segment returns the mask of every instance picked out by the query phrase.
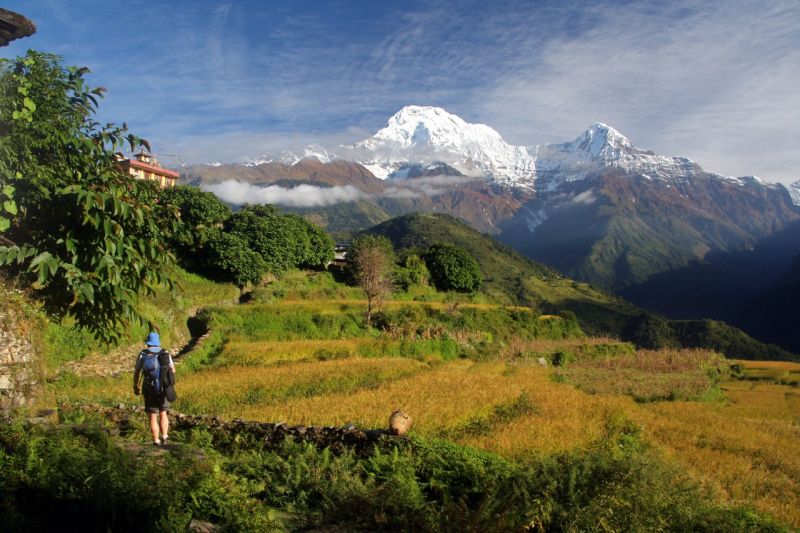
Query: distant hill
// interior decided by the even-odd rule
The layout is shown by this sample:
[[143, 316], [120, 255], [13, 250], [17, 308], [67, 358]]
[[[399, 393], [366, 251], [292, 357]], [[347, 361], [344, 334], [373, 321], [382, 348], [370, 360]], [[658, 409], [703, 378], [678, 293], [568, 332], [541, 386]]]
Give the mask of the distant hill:
[[735, 320], [744, 322], [748, 324], [748, 331], [762, 340], [775, 343], [795, 352], [800, 352], [800, 290], [800, 255], [798, 255], [781, 281], [750, 300], [739, 313]]
[[631, 172], [610, 168], [579, 180], [564, 182], [554, 191], [539, 195], [530, 201], [504, 224], [500, 239], [512, 245], [523, 254], [556, 267], [571, 276], [614, 291], [621, 291], [649, 281], [652, 277], [682, 269], [698, 262], [702, 263], [718, 254], [751, 250], [760, 240], [800, 219], [800, 213], [783, 187], [767, 187], [745, 181], [731, 181], [696, 169], [690, 179], [675, 178], [658, 180], [652, 179], [639, 170]]
[[669, 320], [641, 309], [623, 299], [584, 283], [568, 279], [553, 269], [529, 259], [489, 236], [480, 233], [452, 216], [437, 214], [410, 214], [382, 222], [363, 233], [386, 236], [397, 249], [423, 249], [432, 244], [445, 242], [454, 244], [467, 250], [478, 262], [485, 279], [483, 292], [499, 303], [531, 306], [545, 313], [570, 311], [575, 313], [582, 328], [590, 335], [609, 335], [636, 342], [643, 346], [677, 346], [714, 348], [731, 357], [754, 359], [794, 359], [793, 355], [785, 350], [756, 341], [738, 329], [717, 321], [705, 320]]
[[651, 276], [646, 282], [630, 287], [621, 292], [622, 296], [638, 305], [674, 318], [710, 318], [722, 320], [741, 328], [760, 340], [776, 343], [794, 351], [800, 351], [800, 337], [792, 332], [800, 318], [796, 295], [800, 271], [797, 260], [800, 249], [800, 222], [795, 222], [759, 241], [751, 249], [733, 252], [711, 254], [702, 261], [696, 261], [685, 267]]

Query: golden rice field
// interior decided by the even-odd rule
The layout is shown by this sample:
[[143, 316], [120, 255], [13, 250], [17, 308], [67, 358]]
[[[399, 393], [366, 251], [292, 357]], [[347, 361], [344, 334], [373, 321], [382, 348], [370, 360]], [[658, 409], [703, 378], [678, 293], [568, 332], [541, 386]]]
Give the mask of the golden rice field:
[[[634, 401], [621, 372], [619, 382], [587, 387], [554, 378], [559, 370], [536, 365], [535, 359], [513, 354], [574, 350], [582, 344], [602, 345], [615, 342], [610, 339], [537, 340], [508, 344], [495, 360], [383, 357], [358, 357], [361, 348], [380, 342], [370, 337], [326, 340], [255, 341], [231, 337], [210, 367], [179, 374], [177, 410], [227, 417], [310, 425], [343, 425], [350, 422], [363, 427], [385, 427], [390, 413], [399, 407], [414, 418], [414, 431], [429, 436], [445, 435], [461, 443], [517, 459], [586, 447], [603, 436], [609, 418], [625, 417], [640, 426], [644, 439], [684, 466], [699, 481], [728, 501], [748, 504], [800, 529], [800, 388], [764, 379], [724, 381], [721, 395], [712, 401]], [[602, 360], [593, 367], [587, 363], [576, 363], [575, 369], [585, 374], [633, 369], [640, 373], [690, 372], [709, 357], [708, 353], [666, 352], [642, 352], [623, 361]], [[81, 387], [65, 387], [61, 396], [110, 402], [139, 402], [130, 391], [130, 376], [82, 381]], [[800, 363], [738, 362], [749, 372], [767, 376], [769, 372], [800, 373]], [[500, 422], [491, 418], [497, 406], [513, 404], [523, 398], [528, 408]], [[460, 431], [464, 426], [484, 423], [481, 431]]]
[[242, 366], [267, 366], [282, 362], [293, 362], [323, 359], [325, 353], [343, 353], [349, 355], [354, 355], [358, 347], [373, 342], [373, 339], [341, 339], [319, 340], [277, 341], [249, 341], [234, 338], [226, 342], [224, 350], [217, 360], [219, 366], [237, 365]]

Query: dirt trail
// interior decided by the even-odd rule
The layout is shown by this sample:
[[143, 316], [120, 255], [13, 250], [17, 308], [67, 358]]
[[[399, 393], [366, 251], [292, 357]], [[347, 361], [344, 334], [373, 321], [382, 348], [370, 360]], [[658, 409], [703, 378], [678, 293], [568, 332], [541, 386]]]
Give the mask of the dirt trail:
[[[132, 374], [136, 358], [139, 353], [144, 347], [143, 342], [117, 347], [108, 352], [101, 352], [93, 353], [80, 360], [68, 362], [60, 368], [59, 372], [68, 371], [82, 377], [115, 377], [125, 374]], [[197, 337], [191, 337], [186, 334], [179, 334], [173, 346], [164, 346], [172, 355], [175, 360], [179, 355], [200, 344], [206, 338], [207, 332]], [[187, 314], [187, 320], [195, 316], [201, 308], [194, 308]], [[214, 305], [239, 305], [225, 301], [213, 304]]]

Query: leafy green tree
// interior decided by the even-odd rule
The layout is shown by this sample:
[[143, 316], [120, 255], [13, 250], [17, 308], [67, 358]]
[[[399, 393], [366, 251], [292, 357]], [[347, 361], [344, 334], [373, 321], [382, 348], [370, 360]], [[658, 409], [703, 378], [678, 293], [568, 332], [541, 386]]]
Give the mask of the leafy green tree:
[[462, 248], [451, 244], [435, 244], [428, 248], [423, 256], [431, 277], [431, 280], [438, 290], [446, 291], [451, 290], [459, 292], [474, 293], [482, 286], [483, 280], [479, 265], [475, 259]]
[[309, 268], [317, 268], [324, 267], [334, 259], [334, 253], [335, 243], [332, 237], [324, 230], [320, 227], [316, 225], [304, 220], [307, 225], [306, 232], [308, 236], [309, 248], [302, 265]]
[[232, 212], [229, 206], [225, 204], [213, 193], [204, 191], [196, 187], [188, 186], [176, 186], [164, 190], [161, 194], [162, 201], [174, 205], [179, 209], [182, 222], [192, 228], [208, 228], [220, 225], [231, 216]]
[[430, 279], [430, 273], [423, 259], [418, 254], [408, 254], [405, 258], [401, 267], [398, 268], [395, 277], [395, 281], [405, 290], [414, 285], [427, 285]]
[[367, 300], [366, 325], [370, 328], [372, 315], [375, 310], [380, 310], [385, 296], [392, 290], [392, 283], [391, 276], [394, 265], [395, 256], [391, 242], [384, 236], [364, 235], [353, 242], [347, 252], [347, 257], [355, 282], [363, 291]]
[[149, 147], [145, 141], [128, 132], [126, 126], [101, 125], [92, 118], [105, 89], [89, 87], [83, 80], [88, 68], [62, 67], [57, 56], [31, 51], [26, 56], [12, 60], [0, 59], [0, 180], [3, 210], [0, 214], [0, 264], [27, 282], [51, 314], [60, 317], [69, 314], [103, 340], [117, 340], [125, 324], [144, 321], [138, 306], [138, 296], [162, 285], [171, 286], [170, 272], [175, 258], [165, 245], [178, 223], [177, 211], [159, 204], [156, 184], [133, 179], [119, 168], [116, 154], [126, 143], [131, 150]]
[[260, 254], [250, 249], [245, 241], [236, 234], [226, 233], [216, 228], [208, 230], [207, 240], [203, 246], [203, 271], [210, 277], [221, 281], [234, 283], [241, 288], [249, 284], [257, 285], [268, 272], [268, 266]]
[[293, 244], [285, 226], [284, 220], [279, 210], [273, 206], [265, 205], [248, 205], [230, 217], [225, 226], [226, 231], [238, 236], [254, 251], [260, 254], [267, 265], [269, 271], [276, 274], [280, 274], [292, 266]]
[[248, 244], [250, 248], [260, 254], [268, 266], [270, 272], [279, 274], [293, 267], [321, 267], [333, 258], [333, 241], [324, 231], [296, 215], [285, 215], [272, 205], [248, 205], [230, 217], [225, 227], [226, 231], [237, 235]]
[[172, 242], [173, 247], [182, 265], [190, 270], [203, 269], [199, 265], [202, 261], [200, 250], [207, 237], [208, 230], [215, 227], [221, 227], [222, 223], [230, 217], [232, 213], [231, 209], [223, 203], [212, 193], [203, 191], [199, 188], [188, 186], [175, 186], [164, 190], [161, 194], [161, 200], [163, 204], [176, 206], [180, 213], [180, 220], [179, 229], [173, 237]]
[[283, 215], [286, 230], [290, 237], [291, 247], [291, 260], [294, 266], [308, 268], [318, 268], [323, 267], [333, 259], [335, 243], [331, 237], [321, 228], [294, 214]]

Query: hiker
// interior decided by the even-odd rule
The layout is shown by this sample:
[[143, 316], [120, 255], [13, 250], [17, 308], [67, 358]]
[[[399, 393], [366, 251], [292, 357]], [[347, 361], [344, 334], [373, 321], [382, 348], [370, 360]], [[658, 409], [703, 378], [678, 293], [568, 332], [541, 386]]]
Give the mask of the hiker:
[[[146, 411], [149, 415], [150, 427], [154, 445], [167, 445], [169, 430], [168, 412], [170, 405], [169, 396], [174, 396], [174, 387], [172, 391], [168, 391], [174, 384], [174, 364], [171, 356], [167, 350], [163, 350], [160, 345], [160, 338], [158, 332], [151, 332], [148, 336], [146, 342], [147, 348], [139, 353], [135, 365], [133, 381], [133, 390], [135, 395], [140, 394], [139, 377], [143, 374], [143, 379], [141, 391], [144, 397]], [[159, 430], [161, 435], [159, 440]]]

